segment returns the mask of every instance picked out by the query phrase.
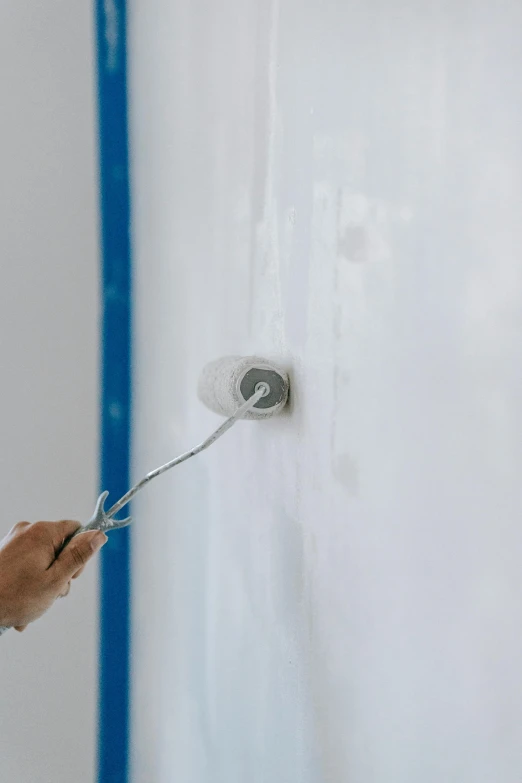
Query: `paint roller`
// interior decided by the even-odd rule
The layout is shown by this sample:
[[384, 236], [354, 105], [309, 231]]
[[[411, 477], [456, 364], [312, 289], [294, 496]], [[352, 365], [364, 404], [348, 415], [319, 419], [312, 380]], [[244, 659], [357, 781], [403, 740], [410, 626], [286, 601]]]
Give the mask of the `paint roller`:
[[[106, 532], [127, 526], [133, 519], [114, 520], [114, 516], [142, 489], [152, 480], [210, 447], [214, 443], [240, 419], [265, 419], [280, 413], [286, 404], [289, 390], [289, 379], [287, 373], [275, 364], [265, 359], [257, 357], [242, 357], [232, 356], [219, 359], [206, 365], [200, 376], [198, 387], [198, 397], [212, 411], [229, 418], [203, 442], [189, 451], [182, 454], [148, 474], [106, 512], [104, 506], [109, 493], [104, 491], [98, 499], [94, 514], [90, 521], [79, 529], [72, 537], [87, 531], [97, 529]], [[0, 635], [9, 629], [5, 627], [0, 627]]]
[[115, 520], [114, 516], [142, 489], [152, 480], [210, 447], [240, 419], [265, 419], [280, 413], [286, 404], [289, 391], [289, 379], [287, 373], [280, 367], [268, 360], [258, 357], [244, 357], [232, 356], [219, 359], [206, 365], [200, 376], [198, 387], [198, 397], [210, 410], [229, 418], [204, 441], [189, 451], [182, 454], [148, 474], [107, 511], [103, 508], [109, 493], [105, 492], [99, 496], [94, 515], [88, 523], [77, 531], [76, 535], [85, 531], [98, 529], [106, 532], [129, 525], [132, 519]]
[[289, 389], [289, 378], [284, 370], [268, 360], [257, 357], [234, 357], [223, 357], [206, 365], [201, 374], [198, 386], [198, 394], [201, 401], [210, 409], [219, 414], [228, 416], [227, 420], [202, 443], [149, 473], [106, 512], [104, 506], [109, 494], [106, 490], [99, 496], [94, 513], [90, 521], [78, 529], [69, 540], [82, 533], [92, 530], [100, 530], [107, 532], [127, 526], [132, 521], [131, 517], [118, 521], [113, 517], [125, 506], [152, 480], [210, 447], [240, 419], [266, 419], [280, 412], [287, 402]]
[[[270, 417], [280, 412], [287, 402], [289, 386], [288, 376], [283, 370], [267, 360], [256, 357], [239, 357], [233, 356], [219, 359], [206, 365], [200, 376], [198, 387], [198, 398], [211, 410], [221, 415], [232, 417], [249, 401], [253, 404], [247, 407], [241, 418], [250, 419], [261, 419]], [[258, 395], [255, 401], [254, 395]]]

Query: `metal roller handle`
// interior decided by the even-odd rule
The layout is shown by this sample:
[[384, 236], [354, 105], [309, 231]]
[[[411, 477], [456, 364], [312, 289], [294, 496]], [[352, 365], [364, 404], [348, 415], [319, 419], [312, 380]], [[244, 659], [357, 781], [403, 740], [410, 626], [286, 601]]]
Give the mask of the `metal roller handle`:
[[[151, 472], [133, 487], [106, 512], [103, 507], [109, 494], [106, 490], [99, 496], [94, 513], [90, 521], [76, 531], [67, 543], [79, 534], [93, 530], [101, 530], [105, 533], [129, 525], [132, 521], [131, 517], [121, 520], [112, 519], [130, 500], [152, 480], [157, 477], [210, 447], [255, 405], [259, 400], [270, 392], [269, 384], [258, 383], [255, 392], [242, 406], [202, 443]], [[0, 636], [7, 631], [9, 627], [0, 626]]]

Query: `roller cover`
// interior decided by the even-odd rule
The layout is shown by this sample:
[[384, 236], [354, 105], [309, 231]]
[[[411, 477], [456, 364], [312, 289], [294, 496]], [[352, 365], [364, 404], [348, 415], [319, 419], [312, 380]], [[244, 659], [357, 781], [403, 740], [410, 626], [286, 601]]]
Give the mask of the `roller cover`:
[[287, 373], [271, 361], [258, 357], [244, 357], [232, 356], [219, 359], [206, 365], [201, 374], [198, 387], [198, 397], [210, 410], [227, 417], [232, 416], [241, 405], [254, 394], [256, 385], [260, 382], [266, 382], [270, 387], [270, 393], [257, 402], [255, 407], [245, 414], [245, 419], [261, 419], [270, 417], [280, 412], [287, 402], [289, 386], [289, 381]]

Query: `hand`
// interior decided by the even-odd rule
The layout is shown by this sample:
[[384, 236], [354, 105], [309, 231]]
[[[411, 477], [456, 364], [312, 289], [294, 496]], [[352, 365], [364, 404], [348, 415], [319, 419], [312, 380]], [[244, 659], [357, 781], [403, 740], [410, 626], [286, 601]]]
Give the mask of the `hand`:
[[0, 543], [0, 625], [14, 627], [20, 631], [47, 611], [57, 598], [66, 596], [70, 590], [71, 580], [79, 576], [87, 562], [108, 540], [106, 535], [100, 531], [92, 531], [78, 534], [69, 544], [68, 541], [81, 525], [73, 521], [17, 523]]

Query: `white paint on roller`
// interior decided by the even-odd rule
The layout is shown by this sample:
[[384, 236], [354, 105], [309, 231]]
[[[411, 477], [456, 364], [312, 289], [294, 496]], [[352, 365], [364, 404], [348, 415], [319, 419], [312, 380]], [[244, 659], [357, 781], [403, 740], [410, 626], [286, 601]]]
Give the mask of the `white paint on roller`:
[[134, 243], [136, 255], [136, 477], [199, 438], [217, 419], [200, 404], [195, 392], [200, 369], [215, 356], [261, 354], [292, 369], [289, 411], [270, 420], [237, 426], [207, 453], [177, 469], [136, 503], [134, 536], [133, 783], [446, 783], [513, 783], [522, 779], [522, 633], [519, 620], [522, 589], [522, 373], [522, 206], [520, 129], [522, 121], [521, 5], [519, 0], [424, 3], [400, 0], [146, 1], [133, 0], [131, 10]]
[[288, 397], [289, 381], [287, 373], [277, 365], [259, 357], [242, 357], [232, 356], [219, 359], [208, 363], [203, 369], [198, 382], [198, 395], [201, 401], [211, 410], [223, 416], [233, 416], [237, 410], [248, 400], [255, 388], [250, 389], [251, 393], [245, 396], [242, 392], [242, 383], [247, 375], [253, 371], [260, 375], [259, 383], [263, 382], [268, 384], [268, 395], [262, 395], [270, 403], [270, 376], [275, 374], [281, 379], [282, 389], [270, 406], [262, 408], [255, 406], [246, 412], [243, 418], [248, 419], [264, 419], [269, 418], [281, 412], [287, 401]]

